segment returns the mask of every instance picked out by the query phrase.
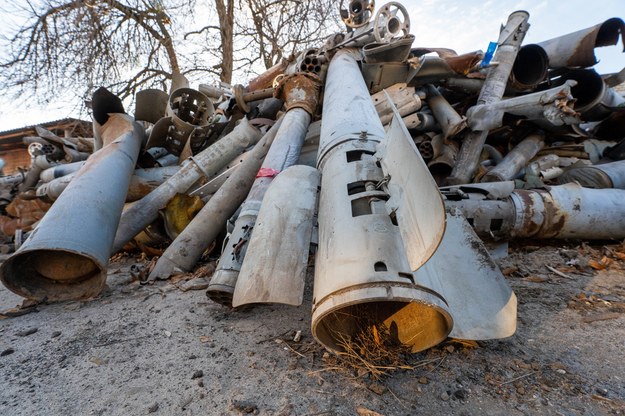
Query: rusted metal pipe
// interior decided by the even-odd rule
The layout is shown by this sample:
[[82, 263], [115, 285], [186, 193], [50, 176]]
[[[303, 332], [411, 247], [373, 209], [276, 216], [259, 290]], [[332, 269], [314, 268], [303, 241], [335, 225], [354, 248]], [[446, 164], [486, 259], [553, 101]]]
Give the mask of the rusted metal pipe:
[[558, 179], [558, 184], [563, 184], [571, 182], [577, 182], [583, 187], [600, 189], [607, 188], [625, 189], [625, 160], [595, 165], [572, 166], [563, 173]]
[[[617, 189], [595, 189], [585, 188], [573, 182], [564, 185], [552, 186], [545, 190], [515, 190], [507, 196], [496, 200], [485, 198], [484, 193], [474, 194], [478, 199], [447, 200], [445, 205], [458, 207], [474, 227], [478, 235], [508, 238], [551, 238], [566, 239], [570, 238], [581, 239], [625, 239], [625, 219], [622, 208], [625, 204], [625, 190]], [[462, 191], [466, 194], [471, 192], [470, 187]]]
[[95, 153], [90, 157], [63, 194], [48, 211], [36, 229], [16, 253], [3, 263], [0, 269], [0, 280], [12, 291], [29, 299], [55, 301], [89, 298], [98, 295], [104, 287], [111, 248], [128, 188], [128, 184], [137, 159], [144, 133], [140, 125], [124, 114], [110, 114], [106, 124], [113, 123], [120, 127], [117, 131], [120, 135], [111, 143]]
[[520, 142], [517, 146], [507, 153], [504, 159], [482, 177], [481, 182], [491, 182], [512, 180], [545, 145], [544, 138], [544, 134], [540, 133], [536, 133], [528, 136]]
[[186, 191], [199, 179], [204, 176], [209, 179], [235, 157], [241, 153], [248, 147], [257, 142], [261, 135], [260, 131], [248, 123], [247, 119], [243, 119], [232, 132], [201, 152], [187, 160], [178, 172], [152, 192], [123, 211], [113, 246], [113, 252], [118, 251], [139, 232], [157, 219], [159, 210], [165, 207], [168, 201], [177, 193], [182, 193]]
[[[489, 105], [501, 100], [506, 88], [507, 82], [509, 77], [520, 46], [529, 27], [528, 20], [530, 14], [525, 11], [517, 11], [510, 15], [506, 24], [499, 36], [498, 45], [494, 58], [498, 65], [490, 69], [478, 99], [477, 105]], [[478, 166], [480, 153], [488, 135], [488, 130], [473, 130], [464, 140], [451, 176], [446, 180], [450, 184], [458, 184], [470, 182]]]
[[282, 59], [276, 64], [268, 69], [263, 73], [259, 75], [248, 83], [247, 90], [252, 91], [260, 90], [272, 87], [273, 82], [276, 77], [284, 72], [289, 64], [293, 59], [289, 58], [290, 59]]
[[620, 36], [625, 48], [625, 40], [622, 39], [625, 35], [625, 23], [620, 18], [611, 18], [595, 26], [542, 42], [537, 44], [544, 49], [549, 59], [549, 66], [552, 68], [569, 67], [587, 67], [595, 65], [598, 62], [593, 51], [597, 47], [603, 47], [617, 44]]
[[604, 119], [612, 113], [616, 107], [621, 106], [625, 103], [625, 98], [607, 85], [601, 76], [596, 71], [587, 69], [578, 69], [569, 72], [562, 76], [562, 80], [569, 83], [574, 80], [577, 84], [571, 88], [571, 94], [577, 99], [573, 108], [581, 114], [582, 121], [599, 121]]

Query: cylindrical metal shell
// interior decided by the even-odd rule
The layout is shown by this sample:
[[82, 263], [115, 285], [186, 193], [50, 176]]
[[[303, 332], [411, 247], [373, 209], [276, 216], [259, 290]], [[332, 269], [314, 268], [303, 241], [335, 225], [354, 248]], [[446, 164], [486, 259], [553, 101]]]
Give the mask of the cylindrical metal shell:
[[487, 173], [486, 173], [480, 182], [486, 182], [505, 181], [514, 179], [521, 170], [544, 146], [544, 136], [541, 134], [532, 134], [520, 142], [517, 146], [507, 153], [503, 160]]
[[547, 76], [549, 64], [548, 56], [542, 47], [534, 44], [525, 45], [520, 48], [513, 66], [510, 78], [511, 86], [516, 89], [525, 90], [533, 88], [543, 81]]
[[412, 351], [420, 351], [443, 341], [452, 328], [452, 320], [444, 300], [438, 293], [415, 284], [398, 227], [384, 205], [389, 195], [375, 186], [385, 178], [375, 156], [377, 143], [384, 140], [384, 132], [355, 59], [346, 52], [340, 50], [330, 63], [325, 92], [318, 164], [323, 169], [319, 211], [319, 247], [316, 257], [312, 325], [313, 336], [326, 347], [335, 351], [342, 351], [341, 339], [354, 337], [371, 325], [382, 325], [387, 327], [397, 342], [410, 347]]
[[622, 213], [625, 205], [625, 190], [617, 189], [596, 189], [584, 188], [574, 182], [563, 185], [553, 186], [546, 190], [514, 190], [506, 200], [485, 200], [463, 199], [459, 201], [446, 201], [446, 205], [458, 207], [473, 225], [477, 233], [481, 235], [511, 238], [553, 238], [564, 239], [568, 238], [600, 240], [605, 239], [625, 239], [625, 217]]
[[158, 217], [158, 213], [176, 193], [187, 191], [197, 180], [203, 176], [210, 178], [235, 157], [241, 153], [249, 146], [257, 142], [261, 134], [259, 130], [248, 123], [244, 118], [232, 132], [195, 156], [188, 159], [178, 172], [149, 194], [124, 210], [114, 242], [113, 251], [118, 251], [126, 243]]
[[212, 300], [225, 305], [231, 305], [232, 299], [237, 279], [245, 256], [248, 243], [265, 194], [276, 174], [293, 165], [297, 162], [311, 118], [310, 114], [302, 108], [296, 107], [286, 112], [272, 144], [261, 166], [267, 173], [256, 178], [248, 195], [241, 207], [241, 211], [237, 219], [228, 244], [222, 254], [217, 268], [211, 280], [207, 294]]
[[78, 161], [80, 162], [75, 162], [51, 167], [41, 172], [40, 176], [40, 180], [44, 182], [49, 182], [54, 179], [62, 177], [78, 171], [84, 164], [84, 161]]
[[[331, 62], [335, 67], [340, 66], [343, 70], [326, 79], [324, 94], [324, 109], [322, 121], [318, 159], [318, 166], [326, 153], [333, 147], [345, 141], [357, 139], [364, 132], [365, 139], [368, 135], [370, 140], [380, 141], [384, 136], [384, 130], [382, 124], [374, 121], [379, 119], [371, 100], [358, 65], [345, 65], [347, 61], [356, 62], [348, 53], [342, 52], [334, 57]], [[367, 91], [367, 94], [357, 94], [347, 89], [345, 85], [354, 85], [358, 86], [358, 91]], [[326, 110], [325, 103], [332, 103], [332, 112]]]
[[548, 192], [539, 192], [543, 199], [545, 219], [538, 233], [533, 236], [539, 238], [565, 238], [588, 239], [625, 239], [625, 215], [623, 215], [623, 206], [625, 206], [625, 191], [618, 189], [594, 189], [584, 188], [576, 184], [567, 184], [565, 185], [551, 187]]
[[[126, 198], [126, 202], [132, 202], [141, 199], [164, 182], [179, 170], [179, 166], [170, 166], [166, 167], [143, 169], [137, 169], [131, 177]], [[51, 200], [56, 200], [76, 176], [76, 174], [71, 173], [57, 178], [43, 184], [37, 188], [36, 193], [38, 197], [46, 197]]]
[[600, 189], [605, 188], [625, 189], [625, 161], [618, 161], [614, 162], [590, 166], [586, 165], [567, 169], [558, 179], [558, 183], [563, 184], [571, 182], [577, 182], [583, 187]]
[[283, 97], [287, 110], [277, 131], [276, 136], [262, 164], [262, 173], [256, 178], [248, 195], [241, 207], [241, 211], [236, 221], [228, 243], [221, 256], [219, 263], [208, 288], [207, 295], [214, 301], [230, 306], [239, 272], [246, 254], [247, 247], [265, 194], [276, 175], [297, 162], [313, 115], [318, 105], [320, 89], [320, 81], [316, 76], [299, 73], [285, 77], [276, 92]]
[[276, 177], [267, 191], [251, 238], [245, 253], [245, 260], [242, 266], [232, 301], [234, 307], [252, 303], [282, 303], [297, 306], [302, 303], [303, 298], [313, 224], [320, 178], [319, 170], [308, 166], [296, 165], [288, 168]]
[[[503, 96], [519, 48], [529, 27], [527, 21], [530, 15], [524, 11], [516, 11], [509, 16], [506, 26], [501, 30], [497, 50], [493, 59], [499, 64], [490, 69], [479, 96], [477, 104], [491, 104], [500, 100]], [[480, 153], [488, 135], [488, 131], [473, 131], [465, 137], [459, 152], [456, 164], [451, 175], [446, 181], [450, 184], [464, 184], [470, 182], [478, 166]]]
[[27, 240], [15, 254], [2, 264], [0, 271], [0, 279], [9, 289], [22, 296], [32, 299], [54, 301], [88, 298], [98, 295], [105, 285], [107, 264], [111, 253], [111, 248], [128, 188], [128, 184], [134, 168], [143, 136], [142, 128], [136, 123], [125, 120], [129, 127], [113, 142], [92, 155], [81, 169], [66, 190], [50, 209]]
[[588, 67], [598, 63], [594, 53], [594, 48], [618, 44], [619, 37], [625, 37], [625, 23], [619, 18], [611, 18], [597, 25], [542, 42], [538, 44], [546, 51], [549, 61], [549, 66], [553, 68], [568, 67]]
[[425, 90], [427, 95], [427, 102], [443, 131], [445, 138], [454, 136], [467, 127], [467, 123], [466, 118], [460, 116], [444, 97], [440, 93], [437, 88], [430, 84], [425, 86]]
[[[370, 155], [375, 149], [375, 142], [349, 141], [338, 146], [325, 158], [323, 171], [319, 212], [319, 247], [316, 257], [312, 325], [313, 334], [326, 347], [333, 350], [341, 350], [338, 340], [340, 334], [347, 336], [355, 334], [362, 329], [359, 318], [368, 317], [373, 321], [396, 327], [398, 341], [409, 346], [415, 352], [428, 348], [444, 340], [452, 327], [452, 320], [443, 298], [434, 291], [415, 285], [398, 229], [386, 212], [375, 212], [371, 206], [375, 197], [381, 192], [364, 192], [356, 193], [358, 184], [379, 182], [383, 177], [382, 170], [375, 165], [375, 159]], [[363, 152], [366, 156], [361, 160], [348, 162], [351, 152]]]
[[270, 130], [254, 147], [250, 154], [222, 186], [171, 244], [159, 259], [149, 276], [149, 280], [167, 278], [177, 269], [185, 271], [190, 271], [210, 244], [224, 227], [227, 220], [236, 210], [244, 200], [252, 185], [255, 177], [276, 133]]
[[582, 120], [587, 121], [599, 121], [604, 119], [612, 113], [614, 107], [617, 107], [625, 103], [625, 99], [606, 84], [602, 77], [596, 71], [589, 69], [577, 69], [569, 72], [562, 77], [562, 81], [573, 80], [577, 82], [576, 86], [572, 87], [571, 92], [573, 96], [577, 99], [574, 106], [575, 111], [581, 113]]

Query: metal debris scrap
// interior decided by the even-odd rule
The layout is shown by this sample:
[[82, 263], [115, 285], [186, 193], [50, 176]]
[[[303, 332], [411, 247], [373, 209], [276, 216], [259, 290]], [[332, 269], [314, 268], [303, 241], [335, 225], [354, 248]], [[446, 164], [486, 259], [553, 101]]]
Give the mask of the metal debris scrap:
[[[0, 279], [8, 289], [29, 299], [53, 301], [97, 297], [105, 283], [109, 256], [121, 250], [140, 250], [155, 259], [140, 279], [152, 281], [196, 272], [210, 300], [229, 306], [263, 303], [302, 304], [309, 252], [315, 253], [312, 333], [324, 347], [339, 353], [364, 334], [387, 333], [393, 343], [416, 353], [452, 337], [472, 340], [509, 337], [516, 331], [516, 297], [480, 239], [544, 238], [625, 239], [625, 123], [624, 72], [600, 75], [593, 68], [596, 48], [623, 43], [625, 24], [619, 17], [538, 44], [522, 44], [531, 18], [525, 10], [512, 13], [484, 54], [481, 50], [460, 55], [448, 48], [422, 46], [410, 33], [410, 15], [399, 2], [387, 3], [374, 13], [374, 1], [352, 1], [340, 11], [347, 30], [330, 36], [324, 44], [282, 61], [245, 85], [200, 85], [195, 90], [181, 74], [175, 74], [170, 91], [148, 90], [137, 93], [134, 118], [126, 115], [117, 97], [102, 88], [94, 93], [94, 138], [59, 137], [42, 128], [36, 136], [23, 139], [33, 160], [29, 169], [0, 176], [0, 241], [3, 252], [15, 252], [0, 266]], [[218, 259], [216, 268], [202, 265]]]

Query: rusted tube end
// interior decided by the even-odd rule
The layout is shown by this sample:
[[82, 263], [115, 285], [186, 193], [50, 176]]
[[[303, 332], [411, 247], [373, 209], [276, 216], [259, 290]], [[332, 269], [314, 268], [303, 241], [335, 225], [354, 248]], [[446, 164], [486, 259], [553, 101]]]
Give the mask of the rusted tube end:
[[589, 166], [583, 167], [571, 168], [565, 171], [557, 180], [558, 184], [565, 184], [573, 182], [578, 182], [582, 187], [601, 189], [614, 187], [609, 175], [604, 172], [599, 168]]
[[496, 172], [487, 172], [480, 180], [480, 182], [484, 183], [493, 182], [502, 182], [510, 179], [506, 178], [500, 174]]
[[235, 286], [240, 272], [236, 270], [228, 270], [222, 269], [215, 272], [208, 287], [206, 294], [208, 298], [215, 302], [232, 308], [232, 302]]
[[285, 103], [287, 111], [296, 108], [302, 108], [312, 116], [316, 113], [322, 81], [317, 75], [310, 73], [296, 73], [296, 74], [285, 76], [279, 80], [278, 86], [275, 88], [274, 97], [282, 99]]
[[435, 292], [415, 285], [380, 284], [352, 288], [338, 293], [331, 294], [314, 306], [312, 321], [312, 332], [315, 338], [328, 349], [338, 352], [344, 351], [345, 341], [357, 339], [359, 334], [366, 333], [374, 325], [378, 330], [383, 327], [387, 329], [394, 343], [411, 348], [411, 352], [418, 352], [429, 348], [442, 342], [451, 332], [453, 321], [443, 298]]
[[11, 291], [26, 298], [41, 301], [60, 301], [84, 299], [96, 296], [101, 292], [104, 287], [106, 279], [106, 269], [105, 265], [98, 264], [97, 260], [84, 254], [60, 249], [36, 249], [18, 252], [3, 263], [0, 269], [0, 280]]
[[513, 88], [524, 90], [533, 88], [541, 82], [547, 77], [549, 63], [547, 54], [542, 47], [534, 44], [529, 44], [520, 48], [513, 66], [510, 78]]
[[589, 69], [576, 69], [570, 71], [562, 77], [562, 82], [569, 80], [574, 80], [578, 84], [571, 88], [571, 93], [577, 100], [574, 105], [574, 110], [580, 113], [584, 121], [599, 121], [608, 116], [610, 111], [602, 110], [600, 105], [608, 93], [606, 85], [601, 76], [595, 70]]

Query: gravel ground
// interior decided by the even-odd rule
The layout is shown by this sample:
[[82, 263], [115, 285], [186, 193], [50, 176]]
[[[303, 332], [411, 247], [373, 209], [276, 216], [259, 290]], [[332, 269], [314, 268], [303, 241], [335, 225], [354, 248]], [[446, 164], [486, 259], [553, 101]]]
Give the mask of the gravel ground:
[[[449, 340], [425, 352], [402, 357], [403, 368], [391, 368], [379, 379], [328, 354], [315, 342], [310, 333], [311, 287], [308, 281], [304, 303], [301, 307], [265, 306], [234, 311], [209, 301], [203, 289], [207, 282], [203, 279], [142, 285], [132, 278], [130, 266], [144, 263], [136, 257], [121, 257], [110, 264], [107, 288], [96, 300], [22, 306], [22, 299], [0, 287], [0, 343], [0, 415], [210, 415], [235, 414], [285, 415], [506, 415], [529, 414], [594, 415], [625, 414], [625, 280], [620, 246], [584, 245], [558, 242], [531, 246], [526, 243], [512, 246], [500, 265], [519, 300], [517, 334], [505, 340], [475, 342]], [[301, 341], [292, 341], [297, 331], [301, 331]]]

